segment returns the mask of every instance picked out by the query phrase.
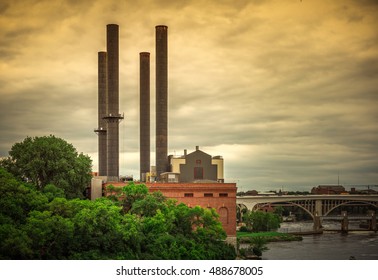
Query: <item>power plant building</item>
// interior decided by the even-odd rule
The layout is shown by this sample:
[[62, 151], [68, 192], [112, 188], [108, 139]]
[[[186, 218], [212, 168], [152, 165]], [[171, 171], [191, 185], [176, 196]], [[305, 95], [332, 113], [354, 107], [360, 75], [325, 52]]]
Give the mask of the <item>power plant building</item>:
[[[215, 208], [220, 216], [220, 220], [228, 236], [235, 238], [236, 234], [236, 183], [224, 183], [224, 164], [222, 156], [212, 156], [200, 150], [198, 146], [194, 152], [187, 154], [186, 149], [183, 156], [168, 156], [168, 26], [158, 24], [155, 28], [156, 42], [156, 129], [156, 166], [151, 166], [150, 157], [150, 53], [144, 52], [139, 53], [140, 74], [140, 180], [146, 184], [150, 192], [160, 191], [168, 198], [173, 198], [190, 206], [198, 205], [205, 208]], [[124, 118], [119, 112], [119, 26], [115, 24], [108, 24], [106, 31], [106, 51], [98, 52], [98, 126], [95, 130], [98, 136], [99, 173], [93, 177], [91, 187], [91, 199], [101, 197], [106, 186], [110, 184], [120, 188], [128, 184], [120, 180], [119, 167], [119, 122]]]
[[224, 162], [222, 156], [217, 156], [213, 157], [210, 155], [200, 150], [198, 145], [194, 152], [187, 154], [187, 150], [184, 150], [184, 155], [179, 157], [170, 155], [169, 157], [170, 171], [167, 175], [172, 175], [167, 177], [165, 177], [163, 181], [170, 182], [169, 177], [173, 178], [173, 177], [177, 178], [178, 182], [224, 182]]

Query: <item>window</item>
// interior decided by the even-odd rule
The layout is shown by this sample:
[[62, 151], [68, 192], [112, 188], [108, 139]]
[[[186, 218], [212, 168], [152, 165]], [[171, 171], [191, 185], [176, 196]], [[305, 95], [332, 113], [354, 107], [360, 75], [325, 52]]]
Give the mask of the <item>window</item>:
[[199, 159], [197, 159], [196, 162], [197, 165], [200, 165], [201, 164], [201, 160]]
[[193, 197], [193, 193], [186, 193], [185, 192], [184, 197]]
[[220, 192], [219, 197], [228, 197], [228, 193], [221, 193]]
[[194, 179], [196, 180], [203, 179], [203, 167], [194, 167]]
[[213, 197], [213, 193], [204, 193], [204, 197]]

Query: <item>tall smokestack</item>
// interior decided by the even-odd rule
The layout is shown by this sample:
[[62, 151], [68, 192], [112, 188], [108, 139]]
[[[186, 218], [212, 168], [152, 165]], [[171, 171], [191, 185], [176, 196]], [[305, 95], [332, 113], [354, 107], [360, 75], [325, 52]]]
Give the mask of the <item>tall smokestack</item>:
[[107, 123], [104, 117], [106, 117], [107, 105], [106, 107], [107, 91], [107, 56], [106, 52], [98, 52], [98, 127], [95, 131], [98, 135], [98, 161], [99, 167], [98, 171], [100, 176], [106, 176], [107, 174]]
[[140, 55], [140, 180], [146, 182], [146, 173], [150, 171], [150, 53], [146, 52], [141, 52]]
[[168, 171], [168, 116], [167, 112], [168, 102], [168, 74], [167, 67], [168, 69], [167, 52], [167, 32], [168, 26], [160, 25], [156, 27], [156, 173], [158, 181], [161, 173]]
[[119, 123], [123, 116], [119, 112], [119, 26], [115, 24], [108, 24], [107, 27], [107, 100], [107, 114], [106, 118], [108, 123], [107, 134], [107, 175], [109, 181], [117, 181], [119, 178]]

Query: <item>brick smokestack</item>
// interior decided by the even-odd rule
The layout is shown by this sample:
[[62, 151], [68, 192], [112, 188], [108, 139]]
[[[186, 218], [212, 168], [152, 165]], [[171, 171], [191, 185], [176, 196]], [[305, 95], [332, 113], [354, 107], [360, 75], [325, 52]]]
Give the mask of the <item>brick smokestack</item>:
[[107, 96], [107, 114], [106, 119], [108, 124], [107, 133], [107, 171], [108, 181], [118, 181], [119, 177], [119, 121], [124, 118], [119, 113], [119, 26], [115, 24], [108, 24], [107, 27]]
[[157, 180], [160, 180], [160, 174], [164, 172], [168, 171], [168, 70], [168, 64], [167, 53], [168, 49], [167, 42], [167, 34], [168, 26], [160, 25], [156, 27], [156, 170]]
[[140, 180], [144, 182], [146, 181], [146, 173], [150, 171], [150, 53], [146, 52], [141, 52], [140, 55]]
[[107, 111], [107, 106], [106, 102], [107, 98], [107, 52], [98, 52], [98, 127], [95, 131], [98, 135], [98, 171], [100, 176], [107, 176], [107, 123], [105, 119]]

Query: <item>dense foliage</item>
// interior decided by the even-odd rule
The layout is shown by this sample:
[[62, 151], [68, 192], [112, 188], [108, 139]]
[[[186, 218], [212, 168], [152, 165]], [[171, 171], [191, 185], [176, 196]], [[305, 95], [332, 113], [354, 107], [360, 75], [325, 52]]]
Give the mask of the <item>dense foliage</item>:
[[159, 193], [150, 194], [145, 186], [132, 184], [124, 187], [110, 198], [102, 198], [94, 201], [75, 199], [66, 199], [55, 185], [47, 185], [41, 190], [40, 185], [34, 186], [19, 180], [0, 167], [0, 259], [235, 259], [235, 251], [233, 247], [228, 245], [223, 241], [226, 236], [215, 210], [197, 207], [191, 208], [183, 204], [178, 204], [174, 201], [168, 200]]
[[278, 215], [273, 213], [260, 211], [245, 211], [242, 217], [242, 220], [245, 224], [245, 226], [242, 230], [255, 232], [268, 231], [273, 231], [279, 228], [280, 226], [281, 221], [281, 217]]
[[83, 197], [83, 192], [88, 185], [91, 179], [91, 159], [87, 156], [77, 152], [73, 145], [60, 138], [50, 135], [51, 136], [36, 137], [32, 138], [28, 137], [21, 142], [13, 145], [9, 154], [9, 158], [1, 161], [0, 166], [4, 167], [9, 172], [18, 178], [26, 182], [29, 182], [42, 191], [47, 185], [51, 184], [62, 190], [67, 198]]

